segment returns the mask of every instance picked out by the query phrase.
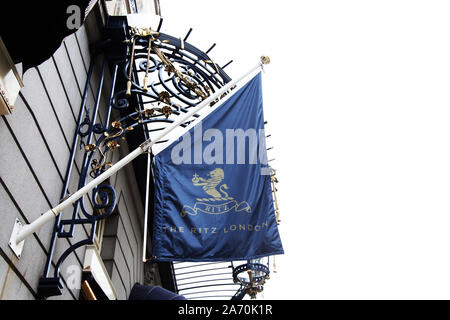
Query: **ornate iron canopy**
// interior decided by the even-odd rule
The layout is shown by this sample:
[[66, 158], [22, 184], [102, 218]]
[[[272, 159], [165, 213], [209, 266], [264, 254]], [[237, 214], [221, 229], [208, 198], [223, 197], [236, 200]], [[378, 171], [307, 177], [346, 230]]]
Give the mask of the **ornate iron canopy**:
[[[222, 67], [209, 57], [209, 52], [214, 48], [215, 44], [204, 52], [187, 42], [192, 29], [181, 39], [160, 32], [162, 20], [156, 30], [128, 27], [125, 17], [109, 17], [104, 41], [95, 47], [95, 52], [99, 55], [98, 59], [92, 58], [84, 91], [69, 163], [61, 196], [61, 200], [68, 197], [68, 186], [75, 183], [79, 189], [104, 172], [114, 163], [114, 154], [124, 139], [132, 149], [149, 138], [155, 133], [162, 130], [179, 116], [198, 104], [232, 80], [223, 70], [231, 61]], [[60, 276], [61, 265], [73, 251], [87, 244], [93, 244], [98, 223], [115, 212], [117, 197], [114, 187], [107, 180], [90, 193], [76, 201], [68, 218], [66, 213], [63, 219], [61, 214], [56, 219], [44, 274], [39, 283], [38, 293], [43, 298], [60, 294], [63, 286]], [[264, 265], [261, 261], [249, 261], [248, 263], [235, 267], [231, 264], [230, 281], [235, 297], [248, 294], [252, 297], [262, 290], [262, 286], [269, 273], [268, 264]], [[87, 234], [87, 238], [74, 242], [56, 258], [55, 249], [56, 240], [61, 238], [74, 239], [75, 229], [82, 226]], [[96, 60], [100, 60], [100, 74], [93, 105], [89, 107], [87, 98]], [[110, 89], [107, 104], [106, 116], [101, 122], [99, 115], [103, 89], [108, 69], [111, 75]], [[79, 180], [71, 181], [76, 155], [83, 151]], [[146, 159], [138, 159], [133, 162], [136, 172], [146, 172]], [[194, 271], [195, 266], [170, 265], [176, 282], [178, 279], [175, 271], [184, 268]], [[145, 188], [143, 174], [137, 174], [136, 178], [140, 187], [141, 194]], [[214, 285], [210, 279], [203, 279], [204, 285], [210, 287]], [[185, 127], [199, 115], [195, 116], [180, 126]], [[246, 272], [248, 278], [241, 276]], [[210, 104], [215, 104], [220, 98]]]

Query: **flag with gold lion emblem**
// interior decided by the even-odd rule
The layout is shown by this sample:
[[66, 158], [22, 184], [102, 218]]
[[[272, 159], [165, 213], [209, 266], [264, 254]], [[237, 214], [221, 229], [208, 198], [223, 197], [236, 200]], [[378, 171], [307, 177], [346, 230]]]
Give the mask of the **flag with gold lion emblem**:
[[188, 131], [162, 151], [155, 155], [153, 164], [155, 192], [154, 204], [153, 255], [160, 261], [224, 261], [253, 259], [272, 255], [283, 254], [274, 208], [270, 178], [270, 169], [267, 163], [260, 73], [219, 106], [205, 117], [196, 121]]

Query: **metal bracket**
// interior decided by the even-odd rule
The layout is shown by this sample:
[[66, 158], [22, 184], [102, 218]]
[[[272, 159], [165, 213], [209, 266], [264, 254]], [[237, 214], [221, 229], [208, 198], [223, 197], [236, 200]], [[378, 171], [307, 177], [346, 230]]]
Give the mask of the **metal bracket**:
[[9, 242], [9, 246], [17, 257], [18, 258], [20, 259], [22, 251], [23, 251], [24, 244], [24, 240], [19, 243], [16, 243], [16, 238], [17, 236], [24, 226], [20, 221], [18, 218], [16, 218], [11, 236]]
[[149, 152], [150, 147], [149, 147], [152, 142], [151, 139], [149, 139], [145, 141], [140, 145], [140, 147], [143, 151], [144, 152]]

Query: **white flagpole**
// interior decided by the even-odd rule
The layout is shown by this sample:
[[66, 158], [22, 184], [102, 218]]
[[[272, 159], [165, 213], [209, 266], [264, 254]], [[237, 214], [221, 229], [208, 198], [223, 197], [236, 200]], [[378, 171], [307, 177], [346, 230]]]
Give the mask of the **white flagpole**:
[[166, 128], [153, 140], [149, 139], [142, 144], [137, 148], [96, 178], [91, 181], [68, 198], [55, 207], [49, 210], [32, 222], [21, 227], [11, 235], [10, 245], [17, 246], [29, 236], [40, 229], [44, 225], [59, 215], [63, 210], [72, 205], [79, 199], [96, 187], [101, 183], [121, 169], [140, 155], [148, 151], [155, 143], [159, 141], [176, 128], [202, 109], [218, 98], [224, 93], [251, 74], [259, 69], [262, 69], [264, 64], [268, 64], [270, 61], [268, 57], [262, 57], [257, 65], [252, 68], [246, 73], [237, 79], [228, 83], [218, 91], [203, 101], [197, 106], [193, 108], [183, 116]]
[[146, 188], [145, 201], [145, 206], [144, 210], [145, 214], [144, 219], [144, 230], [143, 251], [143, 258], [142, 258], [144, 263], [148, 261], [146, 257], [147, 241], [147, 235], [148, 231], [147, 227], [148, 223], [149, 194], [150, 188], [150, 179], [151, 161], [151, 157], [150, 153], [148, 153], [147, 166]]

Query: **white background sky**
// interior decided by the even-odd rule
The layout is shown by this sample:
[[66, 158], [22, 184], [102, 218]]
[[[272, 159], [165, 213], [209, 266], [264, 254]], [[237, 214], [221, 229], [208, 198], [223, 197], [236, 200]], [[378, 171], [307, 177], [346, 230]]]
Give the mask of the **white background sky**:
[[278, 170], [280, 204], [282, 224], [280, 228], [285, 254], [276, 259], [278, 271], [266, 285], [264, 297], [268, 299], [450, 299], [450, 18], [450, 1], [361, 1], [315, 1], [160, 0], [164, 21], [163, 32], [183, 38], [191, 26], [193, 30], [188, 42], [205, 51], [216, 41], [217, 45], [209, 55], [220, 65], [235, 60], [226, 70], [235, 79], [256, 63], [262, 54], [269, 55], [272, 61], [263, 76], [264, 107], [268, 133], [273, 135], [267, 145], [276, 147], [269, 157], [275, 157], [274, 167]]

